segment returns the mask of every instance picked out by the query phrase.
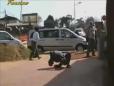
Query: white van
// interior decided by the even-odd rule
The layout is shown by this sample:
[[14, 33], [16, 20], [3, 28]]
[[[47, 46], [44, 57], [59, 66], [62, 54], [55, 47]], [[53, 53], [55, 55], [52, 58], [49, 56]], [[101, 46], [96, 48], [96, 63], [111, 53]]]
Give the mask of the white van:
[[[50, 50], [48, 51], [55, 50], [75, 50], [73, 49], [78, 50], [84, 50], [87, 45], [86, 39], [83, 37], [78, 35], [74, 32], [66, 28], [55, 28], [57, 29], [53, 28], [47, 28], [39, 30], [40, 39], [38, 41], [39, 48], [42, 50], [46, 51]], [[29, 42], [28, 45], [30, 44]]]
[[14, 37], [9, 33], [6, 31], [4, 31], [0, 30], [0, 44], [4, 44], [13, 45], [23, 45], [21, 41]]

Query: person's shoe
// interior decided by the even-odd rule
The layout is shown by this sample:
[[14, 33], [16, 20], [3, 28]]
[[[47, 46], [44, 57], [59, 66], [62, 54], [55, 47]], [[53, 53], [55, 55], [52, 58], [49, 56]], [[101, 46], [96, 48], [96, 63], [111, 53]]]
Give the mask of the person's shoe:
[[94, 51], [93, 53], [92, 51], [92, 56], [96, 56]]
[[61, 70], [63, 68], [59, 65], [54, 65], [55, 70]]
[[41, 57], [38, 57], [38, 59], [41, 59]]
[[71, 68], [71, 66], [69, 65], [67, 65], [66, 68]]
[[32, 58], [28, 59], [31, 61], [32, 61]]
[[91, 56], [88, 55], [84, 57], [82, 58], [89, 58]]
[[92, 56], [97, 56], [94, 54], [92, 54]]

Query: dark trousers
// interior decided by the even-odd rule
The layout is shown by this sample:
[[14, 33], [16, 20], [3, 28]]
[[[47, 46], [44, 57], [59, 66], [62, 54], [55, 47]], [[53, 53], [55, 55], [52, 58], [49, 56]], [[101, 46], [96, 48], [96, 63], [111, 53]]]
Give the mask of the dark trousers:
[[94, 39], [88, 38], [88, 43], [87, 52], [87, 56], [89, 56], [89, 53], [92, 52], [92, 55], [95, 55], [96, 43], [96, 41]]
[[31, 51], [30, 55], [29, 60], [33, 60], [31, 59], [37, 57], [39, 58], [39, 54], [37, 44], [36, 42], [32, 41], [31, 44]]

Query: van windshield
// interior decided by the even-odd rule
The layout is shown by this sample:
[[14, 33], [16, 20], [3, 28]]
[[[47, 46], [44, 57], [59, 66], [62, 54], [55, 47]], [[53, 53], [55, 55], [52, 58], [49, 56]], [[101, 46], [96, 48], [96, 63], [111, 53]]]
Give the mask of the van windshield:
[[76, 36], [72, 33], [69, 31], [65, 30], [61, 30], [61, 37], [64, 38], [76, 38]]

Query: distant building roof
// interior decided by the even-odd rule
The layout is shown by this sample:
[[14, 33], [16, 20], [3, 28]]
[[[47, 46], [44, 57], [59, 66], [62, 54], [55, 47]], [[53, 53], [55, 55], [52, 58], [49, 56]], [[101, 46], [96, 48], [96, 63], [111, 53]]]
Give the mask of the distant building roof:
[[0, 18], [0, 20], [16, 20], [20, 21], [18, 18], [10, 16], [6, 16], [2, 18]]
[[22, 14], [22, 16], [26, 16], [33, 15], [38, 15], [38, 13], [29, 13], [27, 14]]

